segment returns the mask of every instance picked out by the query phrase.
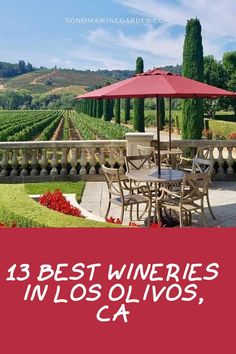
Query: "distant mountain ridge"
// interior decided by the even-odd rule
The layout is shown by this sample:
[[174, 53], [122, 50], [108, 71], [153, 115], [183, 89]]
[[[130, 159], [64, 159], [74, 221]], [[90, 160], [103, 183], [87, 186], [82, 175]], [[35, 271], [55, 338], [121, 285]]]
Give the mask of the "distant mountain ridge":
[[[0, 62], [0, 91], [11, 90], [26, 90], [33, 94], [61, 93], [62, 94], [66, 93], [77, 94], [103, 86], [105, 86], [108, 82], [111, 83], [129, 78], [134, 75], [134, 71], [130, 70], [99, 70], [93, 71], [87, 70], [65, 69], [56, 68], [49, 69], [44, 67], [36, 68], [29, 63], [27, 64], [21, 60], [17, 64], [13, 64], [4, 62]], [[166, 66], [161, 68], [161, 69], [180, 74], [183, 68], [179, 65], [174, 66]]]

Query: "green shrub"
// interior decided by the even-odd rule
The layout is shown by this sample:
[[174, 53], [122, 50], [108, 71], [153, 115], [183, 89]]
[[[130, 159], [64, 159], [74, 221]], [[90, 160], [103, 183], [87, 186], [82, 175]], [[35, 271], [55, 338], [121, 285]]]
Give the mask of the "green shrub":
[[236, 116], [232, 114], [218, 114], [220, 115], [215, 115], [214, 118], [214, 120], [218, 120], [230, 122], [236, 122]]

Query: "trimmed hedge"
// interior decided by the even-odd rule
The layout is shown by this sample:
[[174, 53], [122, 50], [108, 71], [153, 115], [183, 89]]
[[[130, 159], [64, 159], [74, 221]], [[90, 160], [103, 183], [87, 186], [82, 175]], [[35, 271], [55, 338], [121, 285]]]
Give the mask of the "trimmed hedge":
[[62, 214], [46, 208], [33, 200], [27, 195], [23, 184], [0, 184], [0, 219], [3, 224], [10, 226], [15, 222], [17, 227], [69, 227], [92, 228], [96, 227], [100, 228], [109, 227], [119, 227], [119, 225], [112, 224], [93, 221]]
[[236, 116], [233, 114], [218, 114], [220, 115], [215, 115], [215, 118], [214, 116], [213, 120], [217, 120], [229, 122], [236, 122]]

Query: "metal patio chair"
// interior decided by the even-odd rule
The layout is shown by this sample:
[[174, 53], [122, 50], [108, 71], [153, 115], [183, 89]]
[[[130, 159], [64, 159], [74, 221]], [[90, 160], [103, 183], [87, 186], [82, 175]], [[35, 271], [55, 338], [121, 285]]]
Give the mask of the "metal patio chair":
[[[121, 217], [120, 219], [122, 224], [124, 217], [124, 212], [126, 207], [130, 207], [130, 219], [132, 222], [132, 207], [135, 206], [137, 207], [137, 219], [140, 220], [144, 214], [148, 211], [148, 225], [150, 222], [150, 214], [151, 210], [150, 205], [150, 198], [144, 195], [138, 193], [134, 193], [138, 191], [139, 187], [136, 188], [132, 187], [127, 195], [125, 192], [127, 192], [127, 185], [123, 186], [118, 169], [110, 168], [103, 166], [102, 167], [106, 180], [109, 193], [109, 201], [107, 210], [105, 218], [107, 218], [109, 213], [110, 209], [112, 203], [117, 205], [121, 207]], [[144, 203], [146, 206], [143, 213], [139, 217], [139, 206]]]

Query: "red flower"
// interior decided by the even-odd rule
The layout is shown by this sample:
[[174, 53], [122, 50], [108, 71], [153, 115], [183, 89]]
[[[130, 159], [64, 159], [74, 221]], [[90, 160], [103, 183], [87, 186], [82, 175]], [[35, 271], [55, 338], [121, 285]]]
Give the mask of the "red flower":
[[139, 227], [139, 225], [138, 225], [134, 222], [130, 221], [129, 224], [130, 227]]
[[111, 217], [110, 218], [106, 218], [106, 221], [109, 223], [118, 224], [122, 224], [121, 220], [119, 218], [115, 218]]
[[150, 228], [158, 229], [162, 227], [161, 225], [157, 223], [154, 223], [150, 225]]
[[55, 211], [57, 211], [67, 215], [77, 216], [78, 217], [82, 217], [81, 212], [79, 209], [71, 205], [69, 201], [67, 201], [60, 190], [56, 190], [55, 192], [48, 192], [41, 196], [39, 200], [39, 203], [44, 206]]

